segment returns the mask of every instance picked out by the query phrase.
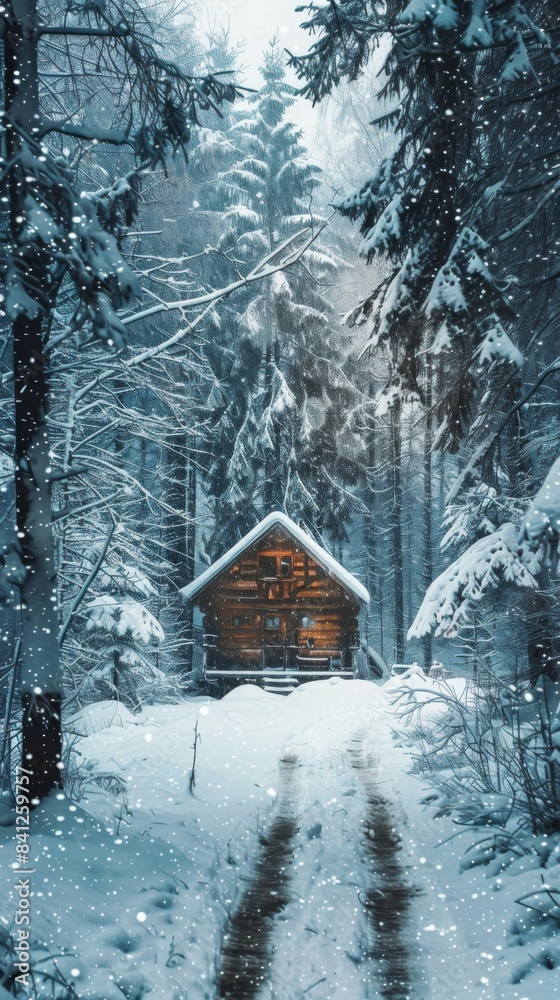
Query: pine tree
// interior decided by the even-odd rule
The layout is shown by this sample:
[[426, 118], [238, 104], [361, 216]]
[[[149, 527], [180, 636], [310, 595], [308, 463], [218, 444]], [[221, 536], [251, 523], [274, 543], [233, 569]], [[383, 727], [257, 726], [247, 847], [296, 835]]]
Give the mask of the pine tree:
[[[332, 312], [320, 286], [331, 279], [340, 263], [330, 248], [315, 245], [302, 264], [275, 276], [257, 293], [246, 296], [240, 315], [226, 313], [221, 316], [222, 336], [233, 356], [220, 355], [217, 371], [223, 387], [213, 391], [208, 413], [214, 447], [206, 484], [214, 505], [215, 531], [208, 544], [211, 559], [271, 510], [283, 509], [315, 535], [325, 529], [335, 541], [344, 541], [348, 500], [337, 479], [337, 461], [333, 444], [333, 416], [349, 387], [335, 377], [331, 360], [337, 353]], [[323, 221], [313, 211], [312, 200], [319, 183], [319, 171], [308, 163], [298, 130], [286, 119], [294, 92], [284, 81], [283, 57], [274, 41], [265, 55], [262, 90], [248, 103], [245, 115], [235, 115], [230, 129], [219, 137], [212, 133], [198, 156], [222, 165], [217, 177], [212, 178], [204, 204], [222, 210], [227, 228], [219, 248], [242, 266], [250, 266], [257, 256], [272, 250], [307, 223], [318, 227]]]
[[121, 701], [133, 711], [141, 707], [143, 697], [156, 682], [162, 696], [172, 688], [172, 681], [158, 669], [153, 652], [164, 639], [163, 629], [146, 604], [157, 595], [152, 583], [136, 566], [127, 564], [118, 559], [106, 565], [96, 580], [98, 593], [84, 605], [85, 627], [89, 640], [87, 655], [75, 664], [75, 670], [81, 669], [79, 705], [92, 701], [107, 698]]
[[[496, 506], [526, 495], [528, 467], [521, 401], [523, 356], [542, 345], [519, 288], [527, 268], [527, 239], [539, 257], [555, 261], [553, 189], [556, 175], [550, 160], [553, 93], [558, 92], [557, 15], [550, 2], [489, 4], [393, 0], [385, 5], [352, 0], [344, 5], [310, 6], [307, 27], [316, 38], [308, 54], [291, 60], [304, 82], [303, 92], [317, 102], [343, 80], [354, 81], [388, 35], [391, 42], [378, 95], [383, 107], [374, 125], [396, 131], [397, 143], [359, 190], [340, 200], [340, 213], [360, 222], [363, 255], [390, 263], [391, 270], [349, 317], [367, 336], [366, 355], [387, 344], [393, 358], [386, 389], [392, 405], [402, 406], [403, 394], [414, 392], [425, 407], [432, 447], [460, 453], [464, 468], [448, 499], [466, 505], [491, 490], [500, 495]], [[532, 260], [528, 288], [554, 277], [555, 269]], [[529, 81], [536, 76], [549, 84], [534, 88]], [[512, 263], [519, 261], [519, 279], [512, 279]], [[525, 326], [516, 315], [516, 306], [526, 314]], [[542, 301], [541, 326], [546, 323], [547, 309]]]
[[[21, 642], [19, 650], [23, 697], [23, 763], [30, 775], [30, 796], [34, 802], [60, 783], [62, 681], [57, 641], [56, 570], [51, 528], [51, 495], [53, 476], [48, 441], [49, 364], [51, 323], [56, 304], [67, 291], [74, 299], [74, 310], [64, 336], [82, 332], [118, 349], [125, 344], [125, 328], [116, 311], [139, 293], [139, 285], [111, 234], [102, 226], [93, 204], [81, 194], [63, 147], [62, 137], [133, 148], [138, 158], [133, 174], [137, 180], [145, 169], [163, 162], [167, 151], [185, 148], [197, 107], [207, 107], [232, 96], [231, 87], [211, 77], [197, 80], [163, 60], [149, 39], [154, 34], [148, 16], [133, 4], [117, 7], [87, 4], [61, 9], [61, 24], [45, 23], [35, 0], [6, 5], [2, 14], [5, 75], [4, 114], [6, 146], [2, 163], [9, 207], [8, 231], [2, 263], [6, 289], [4, 312], [12, 327], [14, 351], [16, 497], [17, 530], [27, 574], [21, 588]], [[121, 115], [128, 128], [105, 127], [90, 116], [91, 105], [80, 119], [53, 120], [46, 108], [39, 84], [39, 51], [53, 35], [66, 36], [66, 69], [79, 92], [85, 38], [110, 78], [121, 77]]]

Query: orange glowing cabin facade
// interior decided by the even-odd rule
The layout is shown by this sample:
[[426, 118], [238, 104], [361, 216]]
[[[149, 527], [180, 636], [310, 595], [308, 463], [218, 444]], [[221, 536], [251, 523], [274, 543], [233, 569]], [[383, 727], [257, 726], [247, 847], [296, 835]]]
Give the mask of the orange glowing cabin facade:
[[204, 615], [204, 664], [208, 679], [245, 680], [282, 672], [294, 676], [304, 673], [306, 680], [332, 674], [348, 677], [354, 676], [356, 650], [359, 646], [358, 616], [362, 605], [369, 597], [364, 587], [312, 538], [284, 514], [277, 512], [269, 515], [196, 580], [182, 590], [184, 599], [195, 602]]

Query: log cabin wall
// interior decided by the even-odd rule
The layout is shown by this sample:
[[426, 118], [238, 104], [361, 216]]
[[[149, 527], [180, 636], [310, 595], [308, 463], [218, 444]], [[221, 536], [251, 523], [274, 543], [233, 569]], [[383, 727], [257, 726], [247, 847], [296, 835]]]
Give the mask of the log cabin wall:
[[282, 528], [276, 527], [241, 554], [237, 562], [226, 569], [200, 594], [199, 605], [205, 616], [204, 629], [212, 647], [212, 667], [281, 668], [326, 668], [330, 665], [348, 670], [352, 668], [352, 649], [358, 645], [358, 622], [359, 604], [356, 597], [335, 580]]

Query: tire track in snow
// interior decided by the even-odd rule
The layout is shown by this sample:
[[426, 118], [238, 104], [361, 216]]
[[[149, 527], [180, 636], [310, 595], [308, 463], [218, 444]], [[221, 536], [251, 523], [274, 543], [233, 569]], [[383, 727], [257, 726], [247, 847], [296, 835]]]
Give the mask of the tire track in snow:
[[[256, 859], [253, 871], [224, 931], [215, 996], [223, 1000], [307, 1000], [308, 995], [320, 1000], [422, 1000], [425, 995], [415, 956], [410, 907], [417, 893], [398, 857], [401, 843], [392, 799], [379, 791], [379, 761], [366, 745], [366, 732], [351, 730], [341, 718], [324, 733], [322, 725], [313, 725], [290, 740], [281, 759], [276, 812]], [[362, 794], [347, 785], [350, 775]]]
[[254, 1000], [270, 973], [274, 917], [283, 910], [289, 900], [288, 889], [293, 851], [293, 840], [298, 831], [298, 823], [295, 815], [293, 777], [298, 761], [296, 754], [286, 753], [280, 760], [279, 783], [276, 812], [265, 838], [261, 839], [261, 850], [243, 893], [225, 928], [217, 976], [217, 996], [223, 1000]]
[[388, 1000], [411, 1000], [419, 995], [413, 992], [413, 980], [419, 982], [410, 942], [410, 910], [413, 899], [418, 896], [418, 889], [411, 884], [398, 857], [401, 846], [401, 837], [397, 829], [397, 822], [391, 802], [379, 791], [379, 783], [375, 779], [375, 760], [366, 748], [364, 734], [357, 734], [349, 740], [348, 753], [351, 765], [356, 772], [366, 798], [367, 810], [362, 826], [363, 837], [360, 843], [364, 860], [372, 877], [369, 887], [361, 896], [361, 902], [366, 912], [369, 930], [368, 957], [374, 964], [372, 987], [376, 995]]
[[400, 848], [391, 798], [379, 793], [379, 763], [376, 756], [366, 751], [364, 733], [351, 730], [342, 717], [325, 729], [319, 724], [308, 728], [286, 747], [299, 757], [300, 832], [293, 840], [294, 857], [290, 899], [275, 923], [270, 950], [271, 964], [258, 996], [259, 1000], [344, 1000], [423, 1000], [425, 995], [413, 957], [414, 941], [410, 941], [408, 907], [418, 892], [407, 882], [405, 870], [396, 857]]

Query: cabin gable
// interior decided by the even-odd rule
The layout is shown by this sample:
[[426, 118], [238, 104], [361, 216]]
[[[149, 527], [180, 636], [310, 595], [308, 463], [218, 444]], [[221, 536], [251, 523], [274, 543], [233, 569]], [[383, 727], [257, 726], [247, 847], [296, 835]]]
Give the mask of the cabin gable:
[[324, 600], [331, 602], [349, 601], [359, 612], [359, 603], [341, 584], [334, 580], [319, 562], [315, 559], [284, 530], [278, 528], [272, 530], [242, 553], [238, 559], [214, 579], [199, 595], [200, 608], [217, 601], [258, 602]]
[[354, 652], [359, 645], [358, 620], [361, 593], [367, 595], [362, 586], [311, 539], [283, 516], [280, 523], [269, 516], [270, 523], [259, 533], [257, 529], [247, 537], [246, 544], [239, 543], [192, 585], [204, 618], [206, 672], [208, 676], [232, 673], [244, 676], [270, 670], [309, 671], [319, 675], [332, 669], [351, 677]]

